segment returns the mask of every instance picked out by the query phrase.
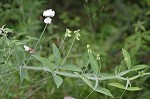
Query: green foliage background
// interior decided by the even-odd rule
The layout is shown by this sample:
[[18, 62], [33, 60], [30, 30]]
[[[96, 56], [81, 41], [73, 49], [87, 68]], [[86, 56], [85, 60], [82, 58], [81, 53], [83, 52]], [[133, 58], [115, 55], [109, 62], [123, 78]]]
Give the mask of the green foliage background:
[[[99, 53], [101, 55], [102, 65], [102, 71], [106, 72], [111, 73], [114, 68], [119, 64], [122, 59], [121, 49], [124, 48], [129, 51], [132, 60], [134, 65], [139, 64], [145, 64], [150, 65], [150, 24], [150, 1], [148, 0], [31, 0], [0, 0], [0, 26], [5, 25], [10, 28], [14, 29], [14, 33], [12, 36], [13, 39], [22, 40], [29, 38], [28, 36], [34, 37], [29, 40], [30, 41], [25, 41], [30, 46], [34, 46], [36, 42], [35, 37], [38, 38], [44, 27], [43, 17], [42, 14], [44, 10], [50, 8], [55, 10], [56, 14], [52, 21], [52, 24], [49, 25], [40, 43], [40, 47], [37, 49], [40, 55], [44, 57], [51, 57], [50, 53], [52, 50], [52, 43], [59, 45], [63, 38], [64, 33], [66, 28], [73, 30], [81, 29], [81, 41], [76, 43], [73, 48], [72, 52], [67, 60], [83, 68], [84, 63], [81, 59], [85, 60], [85, 53], [87, 52], [86, 45], [89, 44], [92, 50], [95, 54]], [[42, 71], [38, 72], [29, 71], [29, 77], [22, 83], [20, 83], [18, 73], [14, 73], [13, 75], [9, 75], [1, 78], [0, 89], [0, 96], [6, 98], [33, 98], [45, 99], [49, 98], [54, 99], [60, 99], [67, 95], [75, 97], [78, 99], [82, 99], [82, 98], [87, 96], [92, 90], [80, 80], [68, 78], [64, 78], [64, 81], [61, 87], [57, 89], [52, 79], [48, 79], [45, 81], [36, 84], [32, 83], [40, 80], [50, 75]], [[123, 97], [123, 99], [132, 99], [136, 97], [136, 99], [149, 99], [150, 90], [150, 80], [148, 75], [139, 79], [134, 84], [139, 86], [143, 88], [142, 91], [132, 92], [126, 92]], [[109, 99], [111, 98], [96, 92], [93, 92], [89, 99]], [[119, 97], [123, 92], [123, 90], [114, 88], [108, 85], [108, 89], [113, 93], [115, 97]], [[61, 53], [66, 53], [66, 49], [68, 51], [71, 40], [66, 41]], [[33, 60], [30, 64], [38, 65], [38, 63]], [[103, 86], [105, 86], [105, 82], [102, 82]], [[0, 74], [3, 75], [3, 72]]]

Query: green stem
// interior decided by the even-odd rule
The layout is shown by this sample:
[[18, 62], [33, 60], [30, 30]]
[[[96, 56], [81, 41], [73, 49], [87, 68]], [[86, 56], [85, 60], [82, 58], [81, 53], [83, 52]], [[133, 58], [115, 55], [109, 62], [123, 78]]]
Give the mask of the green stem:
[[74, 37], [73, 41], [68, 52], [60, 66], [58, 67], [56, 71], [60, 71], [59, 70], [66, 60], [72, 48], [76, 38]]
[[[117, 79], [125, 80], [126, 82], [126, 79], [122, 77], [114, 76], [116, 75], [104, 77], [95, 77], [84, 74], [82, 74], [88, 78], [88, 79], [96, 81], [94, 80], [100, 80], [100, 81], [104, 80]], [[22, 66], [22, 68], [30, 70], [41, 71], [39, 70], [43, 71], [41, 70], [45, 71], [50, 72], [49, 69], [45, 68], [47, 67], [42, 67], [28, 66]], [[59, 71], [55, 71], [56, 74], [68, 77], [79, 78], [79, 76], [75, 74], [71, 73], [68, 73]], [[122, 76], [123, 76], [123, 75], [122, 74]]]
[[[48, 24], [46, 24], [38, 40], [34, 48], [35, 51], [37, 47], [44, 33], [46, 29]], [[24, 64], [27, 65], [30, 59], [32, 54], [31, 54], [28, 59], [26, 63]]]
[[37, 47], [44, 33], [46, 29], [48, 24], [46, 24], [41, 34], [41, 35], [38, 40], [34, 48], [35, 51]]
[[51, 64], [51, 62], [57, 54], [60, 49], [62, 46], [66, 38], [65, 36], [62, 42], [57, 51], [51, 59], [50, 62]]

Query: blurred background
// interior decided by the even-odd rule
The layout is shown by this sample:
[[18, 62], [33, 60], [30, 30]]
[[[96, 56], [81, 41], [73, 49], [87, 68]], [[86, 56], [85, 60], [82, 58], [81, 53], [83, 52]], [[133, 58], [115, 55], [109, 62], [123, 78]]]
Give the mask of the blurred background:
[[[56, 12], [55, 17], [52, 18], [52, 24], [49, 25], [43, 37], [37, 50], [41, 56], [46, 57], [51, 57], [50, 53], [52, 50], [51, 44], [54, 43], [59, 46], [64, 36], [66, 28], [74, 31], [80, 29], [81, 36], [79, 41], [75, 43], [72, 50], [70, 56], [69, 54], [68, 62], [74, 63], [84, 69], [84, 61], [86, 61], [86, 56], [87, 50], [86, 46], [88, 43], [91, 47], [92, 51], [95, 55], [98, 53], [101, 55], [102, 65], [102, 71], [108, 73], [112, 73], [117, 65], [119, 64], [123, 58], [122, 54], [121, 49], [124, 48], [130, 53], [133, 65], [140, 64], [145, 64], [150, 65], [150, 23], [150, 0], [31, 0], [0, 0], [0, 26], [4, 25], [9, 28], [14, 29], [13, 39], [24, 40], [28, 38], [28, 36], [38, 39], [45, 25], [43, 21], [44, 17], [42, 15], [44, 10], [48, 9], [52, 9]], [[52, 79], [48, 79], [44, 81], [37, 84], [33, 84], [32, 81], [39, 81], [39, 80], [49, 76], [50, 75], [41, 71], [39, 72], [29, 71], [30, 77], [26, 80], [20, 86], [20, 82], [18, 73], [11, 75], [7, 76], [5, 80], [1, 82], [0, 89], [0, 95], [3, 99], [7, 98], [20, 99], [24, 98], [39, 99], [61, 99], [65, 96], [72, 96], [78, 99], [84, 99], [92, 90], [80, 80], [76, 79], [69, 78], [63, 77], [64, 81], [61, 87], [57, 89]], [[145, 76], [132, 83], [138, 86], [142, 87], [142, 91], [132, 92], [126, 92], [123, 97], [123, 99], [132, 99], [136, 97], [136, 99], [149, 99], [150, 91], [150, 80], [149, 76]], [[123, 90], [107, 86], [106, 82], [102, 82], [102, 86], [104, 86], [110, 90], [115, 97], [119, 97], [123, 92]], [[97, 92], [93, 92], [89, 97], [89, 99], [112, 99]], [[61, 50], [61, 52], [65, 54], [69, 48], [72, 40], [68, 39]], [[32, 47], [37, 41], [34, 39], [27, 43]], [[33, 62], [32, 64], [37, 64]], [[14, 79], [14, 75], [16, 76]]]

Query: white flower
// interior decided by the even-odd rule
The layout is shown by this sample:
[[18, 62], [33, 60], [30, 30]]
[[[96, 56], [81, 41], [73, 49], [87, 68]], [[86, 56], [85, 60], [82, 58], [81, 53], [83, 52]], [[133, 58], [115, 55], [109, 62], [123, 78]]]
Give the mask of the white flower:
[[25, 51], [29, 51], [30, 49], [28, 46], [24, 45], [24, 47]]
[[73, 32], [76, 34], [75, 36], [78, 41], [79, 39], [80, 41], [79, 36], [81, 36], [79, 32], [81, 30], [77, 30]]
[[55, 11], [52, 11], [52, 9], [49, 9], [43, 12], [43, 16], [48, 17], [54, 17], [55, 15]]
[[87, 48], [90, 48], [90, 45], [87, 45]]
[[92, 53], [90, 52], [92, 52], [90, 48], [90, 45], [87, 45], [88, 52]]
[[100, 60], [100, 54], [97, 54], [97, 58], [95, 59]]
[[66, 29], [65, 37], [71, 37], [71, 31], [68, 29]]
[[44, 19], [44, 23], [49, 24], [50, 24], [52, 19], [49, 17], [48, 17]]

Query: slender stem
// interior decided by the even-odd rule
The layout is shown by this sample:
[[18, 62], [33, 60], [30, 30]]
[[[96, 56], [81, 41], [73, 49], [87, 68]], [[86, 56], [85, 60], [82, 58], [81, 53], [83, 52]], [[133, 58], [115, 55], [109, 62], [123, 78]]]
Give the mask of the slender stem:
[[[126, 79], [122, 77], [119, 76], [119, 77], [115, 75], [104, 77], [95, 77], [84, 74], [84, 77], [85, 75], [88, 79], [96, 81], [94, 80], [100, 80], [100, 81], [104, 80], [115, 79], [119, 79], [127, 81], [126, 80]], [[50, 72], [49, 69], [45, 68], [47, 67], [42, 67], [28, 66], [22, 66], [22, 68], [30, 70], [36, 70], [34, 71], [38, 70], [37, 71], [41, 70], [45, 71]], [[55, 71], [56, 74], [68, 77], [79, 78], [79, 76], [77, 75], [72, 73], [68, 73], [59, 71]], [[51, 76], [47, 78], [46, 79], [50, 78], [54, 75]], [[124, 75], [125, 75], [125, 74], [124, 73]], [[123, 76], [123, 75], [122, 74], [122, 76]], [[42, 80], [41, 79], [41, 81], [42, 81]]]
[[72, 48], [76, 38], [74, 37], [73, 41], [68, 52], [60, 66], [58, 67], [56, 71], [60, 71], [59, 70], [66, 60]]
[[51, 62], [57, 54], [60, 49], [62, 46], [66, 38], [65, 36], [62, 42], [57, 51], [51, 59], [50, 62], [51, 64]]
[[94, 88], [90, 93], [90, 94], [87, 95], [85, 99], [89, 99], [87, 98], [94, 92]]
[[84, 70], [83, 71], [84, 74], [86, 72], [88, 68], [89, 60], [88, 60], [87, 64]]
[[[38, 40], [34, 48], [35, 51], [37, 47], [45, 31], [48, 25], [49, 24], [46, 24]], [[24, 64], [27, 65], [30, 59], [32, 54], [31, 54], [28, 59], [26, 63]]]
[[41, 35], [38, 40], [34, 48], [35, 51], [37, 47], [45, 31], [48, 25], [49, 24], [46, 24], [41, 34]]
[[124, 95], [126, 91], [125, 89], [120, 97], [120, 99], [122, 99], [123, 95]]

